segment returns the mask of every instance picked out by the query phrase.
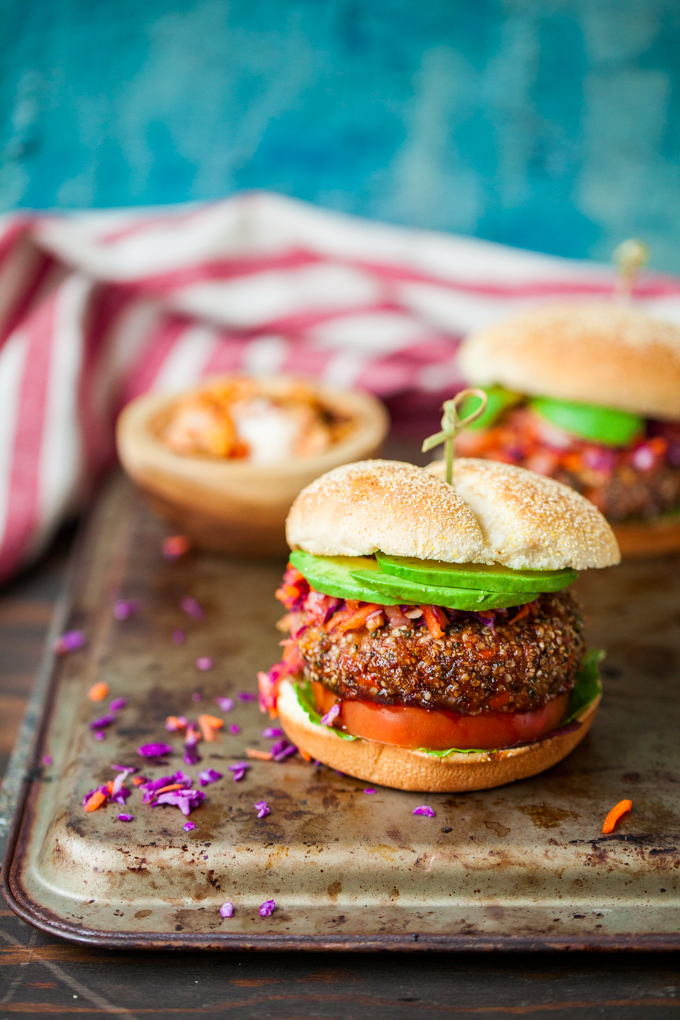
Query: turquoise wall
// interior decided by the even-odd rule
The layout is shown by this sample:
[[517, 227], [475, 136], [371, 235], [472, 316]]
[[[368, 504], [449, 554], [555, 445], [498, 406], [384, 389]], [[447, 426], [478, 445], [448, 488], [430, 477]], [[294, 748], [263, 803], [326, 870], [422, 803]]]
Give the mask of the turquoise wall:
[[0, 5], [0, 207], [72, 207], [171, 202], [218, 197], [243, 188], [269, 188], [339, 209], [401, 223], [457, 231], [559, 254], [606, 258], [623, 236], [640, 235], [652, 245], [654, 266], [680, 272], [680, 4], [675, 0], [167, 0], [1, 0]]

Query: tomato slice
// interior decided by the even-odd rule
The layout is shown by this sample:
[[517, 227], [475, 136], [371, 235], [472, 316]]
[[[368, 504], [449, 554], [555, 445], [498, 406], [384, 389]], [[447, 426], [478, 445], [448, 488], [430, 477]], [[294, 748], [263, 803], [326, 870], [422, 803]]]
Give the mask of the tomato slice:
[[[426, 748], [434, 750], [459, 749], [490, 749], [507, 747], [540, 739], [558, 727], [567, 714], [569, 695], [565, 693], [535, 711], [511, 713], [492, 711], [477, 715], [466, 715], [445, 710], [434, 710], [413, 706], [384, 705], [362, 700], [340, 700], [341, 710], [336, 721], [353, 735], [383, 743], [412, 748]], [[318, 682], [313, 682], [312, 687], [319, 712], [325, 714], [339, 699]]]

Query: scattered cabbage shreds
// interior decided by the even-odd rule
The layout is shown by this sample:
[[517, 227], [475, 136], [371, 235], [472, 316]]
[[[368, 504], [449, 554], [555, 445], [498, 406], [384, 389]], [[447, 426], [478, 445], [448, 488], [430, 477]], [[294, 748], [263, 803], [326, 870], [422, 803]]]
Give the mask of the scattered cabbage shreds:
[[233, 916], [234, 910], [233, 904], [230, 902], [225, 902], [220, 909], [220, 914], [222, 918], [229, 918]]
[[211, 669], [213, 665], [213, 660], [209, 657], [198, 657], [195, 662], [196, 667], [201, 671], [206, 671]]
[[113, 609], [113, 615], [118, 621], [123, 621], [135, 615], [139, 610], [141, 606], [140, 600], [136, 599], [119, 599], [114, 602]]
[[372, 795], [376, 793], [377, 791], [373, 788], [364, 788], [363, 793], [367, 795]]
[[237, 693], [239, 700], [246, 702], [258, 700], [258, 695], [251, 692], [241, 691]]
[[89, 700], [96, 702], [104, 700], [109, 692], [109, 685], [102, 681], [101, 681], [94, 684], [89, 690], [88, 695]]
[[143, 803], [151, 803], [158, 794], [162, 791], [168, 792], [172, 789], [189, 788], [192, 784], [192, 779], [180, 770], [169, 776], [160, 777], [155, 780], [147, 781], [141, 785], [143, 792]]
[[202, 803], [205, 798], [204, 793], [198, 790], [190, 789], [177, 789], [175, 790], [166, 792], [159, 795], [154, 802], [154, 806], [165, 805], [171, 805], [179, 807], [183, 814], [188, 816], [191, 810], [198, 807]]
[[140, 756], [150, 758], [156, 758], [165, 756], [173, 753], [173, 748], [168, 744], [160, 742], [154, 742], [142, 745], [138, 747], [137, 752]]
[[226, 697], [215, 697], [215, 702], [218, 706], [223, 712], [227, 712], [231, 711], [234, 707], [234, 702], [232, 698]]
[[101, 730], [108, 727], [110, 725], [115, 721], [115, 714], [110, 713], [90, 722], [89, 726], [91, 730]]
[[286, 737], [272, 745], [270, 749], [273, 760], [279, 762], [284, 760], [293, 754], [297, 752], [297, 747], [289, 742]]
[[229, 730], [231, 734], [236, 735], [240, 734], [241, 730], [241, 727], [237, 724], [232, 724], [229, 726]]
[[103, 786], [86, 794], [83, 800], [83, 807], [86, 812], [92, 812], [107, 802], [109, 793], [107, 786]]
[[131, 813], [120, 813], [117, 817], [118, 821], [129, 822], [133, 821], [134, 817]]
[[194, 620], [200, 620], [204, 618], [205, 612], [203, 608], [193, 596], [187, 596], [181, 599], [180, 604], [181, 609]]
[[134, 773], [138, 771], [137, 766], [125, 766], [117, 764], [112, 764], [110, 767], [115, 771], [119, 772]]
[[265, 800], [261, 800], [254, 803], [254, 806], [257, 810], [257, 818], [260, 819], [265, 817], [271, 813], [268, 805]]
[[[83, 633], [78, 630], [74, 630], [65, 633], [54, 642], [53, 648], [56, 654], [61, 655], [80, 649], [85, 645], [86, 639]], [[102, 700], [100, 699], [91, 699], [94, 700]]]
[[422, 805], [413, 809], [412, 815], [417, 816], [425, 816], [430, 818], [435, 817], [436, 814], [432, 807], [428, 805]]
[[249, 762], [239, 762], [232, 765], [228, 766], [229, 771], [232, 772], [233, 780], [237, 782], [243, 779], [250, 766]]
[[266, 727], [262, 732], [262, 736], [267, 739], [273, 739], [283, 737], [283, 732], [280, 728], [276, 727]]
[[212, 742], [215, 740], [216, 732], [224, 726], [223, 720], [208, 714], [203, 714], [198, 716], [198, 722], [203, 738], [206, 742]]
[[188, 821], [183, 824], [182, 829], [187, 832], [196, 829], [196, 824], [190, 821]]
[[111, 712], [116, 712], [121, 710], [126, 707], [127, 703], [126, 699], [122, 697], [119, 697], [112, 700], [110, 704], [109, 708]]
[[184, 762], [190, 765], [197, 764], [201, 759], [197, 749], [197, 745], [200, 739], [201, 735], [194, 722], [190, 722], [187, 726], [185, 738], [185, 746], [183, 758]]
[[223, 775], [217, 771], [211, 768], [204, 770], [197, 775], [201, 786], [207, 785], [215, 782], [224, 777]]
[[269, 899], [262, 903], [259, 909], [259, 915], [262, 917], [269, 917], [275, 911], [276, 907], [275, 900]]

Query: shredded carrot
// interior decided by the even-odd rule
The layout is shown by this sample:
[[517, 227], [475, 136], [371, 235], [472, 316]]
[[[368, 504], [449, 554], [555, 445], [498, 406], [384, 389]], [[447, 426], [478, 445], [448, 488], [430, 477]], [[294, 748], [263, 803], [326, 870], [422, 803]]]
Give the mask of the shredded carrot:
[[429, 605], [418, 605], [422, 611], [429, 631], [433, 638], [439, 638], [443, 636], [444, 632], [440, 624], [439, 614], [436, 611], [436, 607]]
[[88, 693], [88, 698], [94, 702], [102, 701], [109, 694], [109, 685], [103, 681], [99, 681], [91, 687]]
[[168, 729], [172, 732], [173, 731], [180, 731], [186, 729], [186, 722], [182, 722], [179, 718], [171, 715], [166, 718], [166, 729]]
[[530, 609], [529, 604], [524, 604], [518, 611], [512, 619], [508, 621], [509, 624], [513, 624], [524, 617], [530, 613]]
[[349, 630], [357, 629], [363, 625], [368, 617], [375, 611], [381, 608], [376, 604], [369, 603], [352, 612], [342, 620], [338, 622], [335, 628], [341, 634]]
[[272, 760], [273, 755], [269, 752], [259, 750], [251, 748], [246, 748], [246, 755], [248, 758], [266, 761]]
[[163, 787], [156, 791], [154, 791], [154, 798], [162, 793], [168, 792], [184, 788], [184, 783], [174, 783]]
[[215, 731], [221, 729], [224, 724], [222, 719], [209, 715], [205, 714], [198, 717], [198, 722], [203, 738], [206, 742], [211, 742], [215, 740]]
[[310, 754], [301, 748], [298, 748], [298, 751], [306, 762], [311, 762], [312, 758]]
[[98, 808], [107, 800], [107, 796], [99, 789], [93, 792], [88, 799], [84, 807], [85, 812], [92, 812]]
[[616, 825], [623, 815], [630, 811], [632, 807], [632, 800], [620, 800], [610, 811], [606, 817], [602, 827], [602, 833], [605, 834], [612, 832]]
[[189, 540], [186, 536], [180, 534], [166, 538], [162, 544], [162, 550], [164, 555], [173, 559], [178, 558], [185, 554], [189, 551], [191, 544]]
[[143, 777], [139, 776], [134, 776], [131, 781], [133, 786], [137, 787], [141, 785], [146, 781]]

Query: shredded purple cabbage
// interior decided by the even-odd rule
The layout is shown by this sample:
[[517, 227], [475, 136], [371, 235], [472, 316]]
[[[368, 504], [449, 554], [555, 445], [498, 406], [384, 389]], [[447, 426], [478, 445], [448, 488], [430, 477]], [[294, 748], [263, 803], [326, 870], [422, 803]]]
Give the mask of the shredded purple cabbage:
[[91, 730], [101, 730], [111, 725], [115, 720], [115, 714], [109, 713], [93, 721], [89, 724]]
[[246, 702], [255, 701], [257, 700], [257, 694], [251, 692], [241, 691], [237, 693], [239, 700]]
[[241, 730], [240, 726], [236, 724], [230, 724], [229, 729], [230, 733], [236, 735], [240, 734]]
[[326, 714], [322, 716], [320, 721], [323, 726], [331, 727], [336, 718], [339, 716], [341, 709], [339, 703], [336, 702], [329, 710]]
[[417, 816], [435, 817], [436, 813], [429, 805], [422, 805], [413, 809], [412, 815]]
[[139, 599], [119, 599], [114, 602], [113, 609], [113, 614], [116, 619], [122, 621], [131, 617], [137, 613], [141, 607], [141, 603]]
[[192, 821], [188, 821], [183, 824], [182, 829], [187, 832], [195, 829], [196, 827], [195, 823], [191, 822]]
[[364, 788], [363, 793], [367, 795], [372, 795], [376, 793], [377, 791], [373, 788]]
[[81, 630], [73, 630], [65, 633], [58, 638], [54, 643], [53, 647], [55, 652], [60, 655], [82, 648], [86, 644], [86, 639]]
[[233, 916], [234, 910], [233, 904], [230, 902], [225, 902], [220, 909], [220, 914], [222, 918], [230, 918]]
[[215, 782], [224, 777], [222, 774], [211, 768], [199, 772], [198, 776], [201, 786], [207, 785]]
[[184, 815], [188, 816], [190, 811], [198, 807], [205, 800], [205, 795], [201, 791], [192, 789], [181, 789], [167, 792], [159, 795], [154, 802], [154, 806], [167, 805], [178, 806]]
[[201, 657], [198, 657], [195, 661], [196, 668], [201, 671], [206, 671], [211, 669], [213, 665], [213, 661], [212, 658], [205, 656]]
[[119, 697], [112, 700], [110, 704], [109, 708], [111, 712], [116, 712], [121, 710], [126, 707], [127, 703], [126, 699], [122, 697]]
[[259, 909], [259, 915], [262, 917], [269, 917], [275, 911], [276, 907], [275, 900], [269, 899], [262, 903]]
[[133, 821], [134, 817], [131, 813], [120, 813], [117, 817], [118, 820], [124, 822], [129, 822]]
[[193, 596], [187, 596], [181, 599], [180, 604], [181, 609], [188, 615], [195, 620], [200, 620], [205, 616], [205, 612], [203, 608]]
[[262, 736], [267, 739], [271, 739], [283, 737], [283, 730], [277, 727], [266, 727], [262, 732]]
[[260, 819], [270, 814], [270, 809], [265, 800], [261, 800], [254, 803], [254, 806], [257, 810], [257, 818]]
[[137, 753], [141, 756], [147, 758], [155, 758], [173, 754], [173, 748], [168, 744], [160, 742], [154, 742], [142, 745], [137, 749]]
[[231, 711], [234, 707], [234, 702], [232, 698], [226, 697], [215, 697], [215, 702], [223, 712], [227, 712]]

